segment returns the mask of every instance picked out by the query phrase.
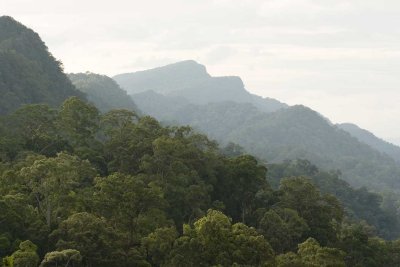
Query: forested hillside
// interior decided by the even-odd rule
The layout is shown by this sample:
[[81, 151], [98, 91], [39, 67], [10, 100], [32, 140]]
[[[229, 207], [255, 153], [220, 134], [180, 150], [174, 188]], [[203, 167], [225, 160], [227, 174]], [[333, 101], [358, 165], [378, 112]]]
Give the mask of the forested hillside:
[[55, 60], [53, 56], [48, 52], [47, 48], [38, 35], [38, 34], [17, 22], [11, 17], [4, 16], [0, 18], [0, 92], [1, 96], [0, 101], [0, 114], [5, 114], [15, 110], [23, 104], [36, 103], [47, 103], [54, 107], [60, 105], [64, 100], [70, 96], [75, 96], [84, 97], [83, 94], [77, 91], [63, 72], [61, 63]]
[[[0, 267], [50, 267], [213, 266], [266, 266], [289, 267], [330, 266], [398, 266], [400, 261], [400, 233], [398, 195], [385, 198], [364, 188], [355, 189], [341, 178], [340, 170], [324, 171], [306, 160], [283, 160], [292, 157], [307, 157], [321, 165], [341, 163], [348, 176], [357, 164], [366, 169], [364, 178], [357, 176], [354, 181], [368, 181], [371, 187], [386, 188], [399, 185], [396, 177], [389, 183], [384, 171], [396, 171], [397, 165], [392, 161], [333, 125], [314, 111], [302, 106], [288, 107], [278, 101], [254, 97], [247, 93], [239, 78], [212, 79], [205, 71], [199, 76], [188, 75], [201, 68], [192, 62], [182, 63], [189, 66], [188, 73], [170, 79], [170, 70], [182, 65], [155, 70], [167, 76], [154, 81], [153, 71], [145, 73], [142, 84], [153, 83], [155, 91], [167, 84], [174, 94], [149, 91], [136, 94], [144, 110], [157, 110], [157, 116], [164, 116], [170, 121], [192, 124], [222, 141], [222, 146], [188, 126], [164, 126], [154, 118], [138, 114], [133, 104], [119, 87], [109, 77], [92, 74], [77, 74], [70, 77], [81, 90], [88, 94], [89, 102], [77, 96], [66, 98], [69, 93], [82, 96], [71, 83], [35, 33], [8, 17], [1, 17], [0, 25], [0, 47], [15, 47], [3, 50], [2, 55], [21, 58], [21, 65], [15, 68], [3, 67], [0, 77], [8, 90], [0, 93], [14, 92], [20, 96], [14, 103], [10, 98], [1, 98], [0, 105], [6, 114], [0, 114]], [[201, 105], [192, 99], [200, 99], [213, 91], [228, 92], [229, 86], [235, 84], [237, 95], [226, 101]], [[176, 92], [183, 76], [187, 86], [193, 78], [197, 85], [208, 84], [203, 96], [193, 91], [181, 97]], [[247, 154], [239, 145], [227, 142], [232, 139], [245, 145], [247, 149], [256, 152], [258, 157]], [[250, 96], [249, 101], [239, 101], [238, 94]], [[29, 70], [24, 67], [28, 59], [31, 64]], [[213, 100], [224, 98], [223, 93]], [[35, 50], [36, 45], [45, 49]]]
[[[139, 108], [146, 114], [154, 116], [158, 119], [173, 124], [190, 125], [198, 130], [203, 132], [223, 144], [231, 142], [239, 144], [249, 152], [268, 162], [280, 162], [287, 160], [300, 158], [309, 160], [317, 166], [328, 170], [332, 169], [341, 171], [341, 177], [356, 187], [365, 186], [378, 192], [393, 191], [398, 192], [400, 187], [400, 164], [387, 155], [366, 143], [366, 140], [353, 137], [316, 112], [304, 106], [282, 106], [278, 107], [266, 101], [262, 103], [270, 108], [268, 112], [251, 101], [238, 101], [235, 97], [245, 99], [246, 92], [240, 80], [228, 77], [214, 78], [207, 76], [204, 67], [191, 61], [190, 73], [197, 73], [198, 77], [192, 85], [186, 80], [180, 85], [182, 73], [181, 69], [189, 63], [185, 62], [152, 70], [130, 74], [119, 75], [115, 77], [121, 85], [127, 87], [129, 92], [141, 92], [131, 95]], [[166, 81], [174, 86], [168, 88], [167, 92], [161, 89], [162, 85], [154, 85], [152, 81]], [[207, 77], [208, 86], [201, 87], [200, 78]], [[224, 88], [221, 95], [219, 88]]]
[[109, 111], [113, 109], [125, 109], [138, 112], [138, 110], [131, 97], [127, 95], [126, 91], [122, 90], [116, 82], [112, 79], [106, 76], [87, 72], [87, 73], [68, 74], [68, 76], [71, 81], [75, 86], [76, 88], [86, 94], [88, 101], [94, 104], [100, 111], [105, 112]]
[[384, 204], [382, 195], [370, 192], [364, 187], [355, 189], [346, 182], [340, 178], [340, 172], [334, 171], [323, 171], [318, 168], [306, 160], [287, 160], [282, 163], [272, 164], [267, 164], [268, 168], [267, 179], [273, 188], [278, 188], [283, 177], [294, 177], [303, 176], [311, 178], [312, 182], [318, 187], [321, 192], [330, 194], [336, 197], [342, 204], [348, 217], [353, 220], [365, 221], [376, 229], [379, 235], [383, 236], [390, 239], [400, 234], [400, 220], [398, 208], [394, 208], [396, 201], [386, 199]]
[[[0, 170], [0, 242], [4, 266], [106, 266], [239, 266], [397, 266], [400, 249], [400, 241], [385, 241], [375, 236], [373, 228], [356, 220], [364, 215], [349, 213], [335, 197], [325, 192], [336, 189], [325, 184], [329, 179], [316, 180], [317, 172], [299, 168], [301, 172], [306, 170], [312, 179], [297, 175], [292, 166], [269, 166], [271, 181], [281, 180], [278, 188], [272, 189], [266, 179], [268, 170], [249, 154], [231, 157], [220, 154], [218, 146], [203, 135], [197, 134], [187, 127], [163, 127], [152, 117], [138, 117], [135, 113], [125, 110], [113, 110], [101, 115], [96, 108], [75, 97], [65, 101], [58, 111], [44, 105], [28, 105], [1, 119], [0, 152], [1, 157]], [[365, 203], [373, 214], [382, 213], [375, 204], [372, 193], [369, 202]], [[347, 207], [357, 210], [356, 203], [347, 203]], [[314, 184], [325, 183], [321, 192]]]
[[230, 101], [238, 103], [251, 103], [261, 110], [267, 112], [275, 111], [288, 106], [274, 99], [261, 97], [250, 93], [246, 90], [242, 81], [239, 77], [234, 76], [228, 77], [211, 77], [207, 72], [205, 67], [194, 61], [189, 60], [158, 68], [139, 72], [117, 75], [113, 77], [119, 85], [135, 98], [135, 94], [153, 91], [168, 97], [177, 97], [181, 99], [182, 104], [202, 104], [219, 102], [224, 101]]
[[400, 162], [400, 147], [385, 141], [377, 137], [369, 131], [362, 129], [356, 125], [349, 123], [344, 123], [342, 124], [338, 124], [337, 126], [342, 129], [349, 133], [360, 141], [365, 143], [369, 145], [375, 149], [392, 157], [395, 161]]

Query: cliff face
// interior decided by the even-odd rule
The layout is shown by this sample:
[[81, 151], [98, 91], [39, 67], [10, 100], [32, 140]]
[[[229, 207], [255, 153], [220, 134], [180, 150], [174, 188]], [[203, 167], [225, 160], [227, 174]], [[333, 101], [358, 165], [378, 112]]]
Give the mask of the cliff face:
[[144, 93], [151, 91], [169, 97], [178, 97], [191, 104], [204, 104], [224, 102], [229, 101], [239, 103], [248, 103], [253, 105], [265, 112], [272, 112], [288, 106], [272, 98], [263, 98], [252, 94], [247, 91], [240, 77], [233, 76], [221, 77], [212, 77], [206, 72], [206, 67], [192, 60], [188, 60], [165, 66], [153, 69], [137, 72], [117, 75], [113, 77], [119, 85], [135, 98], [135, 94], [140, 94], [142, 98]]

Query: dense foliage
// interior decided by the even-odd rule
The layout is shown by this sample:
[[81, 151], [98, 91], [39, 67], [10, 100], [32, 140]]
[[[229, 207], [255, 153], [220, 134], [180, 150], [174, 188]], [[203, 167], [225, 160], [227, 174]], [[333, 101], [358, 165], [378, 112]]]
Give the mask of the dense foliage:
[[[265, 166], [254, 157], [243, 153], [243, 148], [233, 144], [221, 149], [215, 142], [187, 127], [165, 127], [152, 117], [142, 117], [130, 109], [133, 103], [117, 100], [126, 97], [118, 86], [107, 77], [91, 74], [79, 74], [71, 78], [101, 110], [77, 97], [66, 98], [71, 95], [80, 95], [61, 71], [61, 66], [49, 53], [37, 34], [8, 17], [0, 17], [0, 113], [8, 115], [0, 116], [0, 267], [36, 267], [71, 266], [75, 267], [184, 266], [399, 266], [400, 240], [393, 240], [398, 233], [396, 195], [389, 195], [383, 203], [379, 196], [364, 189], [355, 189], [340, 179], [338, 172], [322, 172], [304, 159]], [[211, 108], [219, 117], [217, 124], [211, 120], [209, 126], [215, 127], [218, 134], [227, 134], [235, 128], [245, 131], [237, 125], [267, 130], [277, 125], [296, 133], [302, 133], [306, 127], [313, 143], [303, 142], [301, 138], [293, 140], [281, 130], [273, 137], [291, 146], [298, 144], [315, 148], [320, 134], [340, 142], [325, 125], [322, 130], [316, 127], [319, 123], [313, 113], [302, 114], [297, 106], [298, 117], [293, 116], [291, 108], [272, 115], [273, 120], [256, 128], [242, 110], [253, 109], [252, 117], [265, 116], [252, 105], [267, 108], [270, 103], [276, 109], [286, 106], [281, 103], [255, 97], [245, 91], [239, 78], [211, 78], [201, 66], [190, 61], [155, 71], [164, 78], [156, 80], [153, 72], [139, 73], [138, 85], [152, 81], [155, 89], [173, 90], [163, 103], [168, 107], [169, 98], [179, 91], [178, 85], [195, 83], [178, 102], [205, 99], [199, 90], [205, 86], [204, 94], [219, 91], [214, 99], [220, 99], [231, 85], [236, 88], [231, 103], [225, 103], [223, 117]], [[274, 150], [265, 150], [266, 140], [251, 132], [244, 132], [256, 146], [254, 152], [267, 153], [281, 151], [283, 157], [293, 151], [279, 146]], [[181, 116], [192, 116], [200, 106], [188, 105], [189, 111]], [[356, 153], [372, 152], [358, 143]], [[371, 158], [387, 166], [378, 153]], [[343, 155], [343, 143], [338, 142], [339, 151], [333, 155]], [[373, 165], [365, 170], [376, 176], [382, 169], [374, 172]], [[180, 68], [180, 75], [172, 79], [169, 75]], [[201, 68], [202, 76], [191, 75], [192, 71]], [[354, 164], [354, 158], [343, 158], [344, 163]], [[242, 97], [247, 98], [244, 105], [237, 103]], [[332, 146], [323, 147], [332, 155]], [[350, 139], [347, 149], [355, 149]]]
[[373, 148], [392, 157], [395, 161], [400, 162], [400, 147], [397, 146], [379, 138], [370, 132], [364, 129], [362, 129], [356, 125], [349, 123], [343, 123], [336, 125], [340, 128], [349, 133], [360, 141], [369, 145]]
[[26, 105], [11, 115], [2, 117], [0, 125], [0, 252], [5, 266], [142, 266], [397, 266], [400, 252], [400, 241], [385, 241], [375, 236], [369, 225], [352, 220], [337, 198], [314, 186], [315, 174], [308, 178], [296, 174], [290, 166], [269, 166], [274, 181], [289, 175], [293, 177], [281, 179], [279, 187], [274, 190], [266, 180], [267, 168], [250, 155], [227, 156], [220, 153], [217, 145], [205, 136], [195, 133], [188, 127], [163, 127], [152, 117], [138, 117], [134, 112], [126, 110], [112, 110], [102, 115], [95, 107], [75, 97], [66, 100], [57, 111], [45, 105]]
[[122, 90], [116, 82], [112, 79], [106, 76], [87, 72], [87, 73], [68, 74], [68, 76], [71, 81], [76, 88], [86, 94], [88, 101], [94, 104], [101, 112], [105, 112], [109, 111], [113, 109], [125, 109], [134, 111], [138, 113], [138, 109], [134, 103], [131, 97], [127, 95], [126, 91]]
[[67, 77], [62, 71], [61, 63], [55, 60], [53, 56], [48, 52], [47, 48], [38, 35], [38, 34], [9, 17], [3, 16], [0, 21], [0, 114], [5, 114], [15, 110], [23, 104], [36, 103], [46, 103], [54, 107], [58, 106], [67, 98], [71, 96], [78, 96], [83, 98], [83, 94], [76, 90]]
[[174, 124], [190, 125], [222, 143], [234, 142], [242, 146], [250, 153], [269, 162], [281, 162], [288, 159], [295, 159], [299, 158], [308, 159], [319, 167], [325, 169], [341, 169], [341, 177], [347, 181], [353, 186], [360, 187], [364, 186], [381, 193], [385, 191], [397, 191], [400, 186], [400, 164], [390, 157], [361, 142], [346, 132], [333, 125], [315, 111], [303, 106], [295, 106], [269, 113], [262, 112], [251, 104], [228, 102], [210, 103], [205, 105], [183, 104], [180, 98], [160, 95], [153, 92], [135, 94], [134, 99], [139, 108], [145, 113], [155, 116], [159, 120]]
[[273, 188], [278, 188], [280, 184], [282, 177], [295, 177], [300, 176], [309, 177], [312, 181], [322, 192], [331, 194], [337, 198], [342, 204], [345, 210], [349, 220], [364, 220], [370, 225], [374, 227], [374, 231], [380, 235], [388, 239], [396, 238], [400, 233], [400, 219], [398, 211], [395, 207], [397, 206], [396, 199], [387, 197], [383, 204], [383, 197], [379, 194], [370, 192], [364, 187], [356, 189], [352, 188], [349, 184], [340, 178], [340, 172], [336, 171], [332, 171], [328, 172], [319, 170], [316, 166], [305, 160], [292, 160], [294, 161], [287, 160], [279, 164], [268, 164], [268, 172], [267, 179]]
[[219, 142], [225, 144], [232, 142], [239, 144], [252, 154], [269, 162], [281, 162], [288, 159], [306, 158], [322, 169], [340, 169], [343, 178], [353, 186], [360, 187], [364, 186], [379, 193], [387, 192], [393, 192], [398, 195], [400, 186], [400, 165], [397, 158], [400, 148], [387, 144], [376, 139], [355, 138], [331, 123], [325, 118], [316, 112], [304, 106], [294, 106], [290, 107], [275, 100], [257, 97], [248, 93], [239, 77], [211, 77], [206, 71], [204, 66], [192, 61], [186, 61], [154, 69], [135, 73], [118, 75], [114, 77], [119, 84], [131, 94], [140, 110], [160, 120], [172, 124], [189, 125], [205, 133]]

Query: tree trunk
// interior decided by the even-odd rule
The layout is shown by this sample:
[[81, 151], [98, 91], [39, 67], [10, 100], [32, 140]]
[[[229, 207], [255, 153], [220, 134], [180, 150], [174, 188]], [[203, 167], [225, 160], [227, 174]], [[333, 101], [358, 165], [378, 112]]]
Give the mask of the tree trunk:
[[46, 217], [47, 226], [50, 228], [51, 226], [51, 205], [49, 200], [47, 200], [47, 204]]

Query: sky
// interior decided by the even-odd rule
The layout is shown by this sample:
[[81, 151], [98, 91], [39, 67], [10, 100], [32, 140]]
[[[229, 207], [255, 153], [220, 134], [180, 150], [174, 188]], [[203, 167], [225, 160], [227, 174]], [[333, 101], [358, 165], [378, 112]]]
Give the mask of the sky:
[[381, 138], [400, 145], [400, 1], [396, 0], [167, 0], [129, 0], [98, 1], [90, 0], [71, 0], [65, 1], [43, 0], [0, 0], [0, 15], [9, 15], [39, 33], [55, 57], [63, 62], [66, 72], [83, 72], [88, 71], [109, 75], [148, 69], [187, 59], [193, 59], [206, 66], [209, 73], [214, 76], [232, 75], [242, 77], [248, 91], [262, 96], [275, 98], [290, 105], [301, 104], [308, 106], [329, 118], [334, 123], [351, 122], [371, 131]]

